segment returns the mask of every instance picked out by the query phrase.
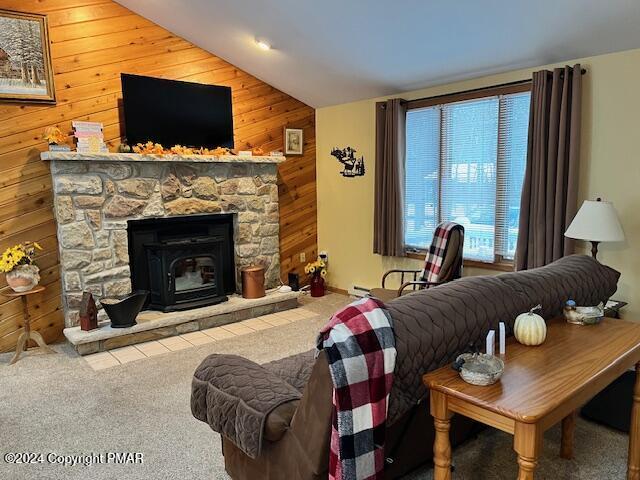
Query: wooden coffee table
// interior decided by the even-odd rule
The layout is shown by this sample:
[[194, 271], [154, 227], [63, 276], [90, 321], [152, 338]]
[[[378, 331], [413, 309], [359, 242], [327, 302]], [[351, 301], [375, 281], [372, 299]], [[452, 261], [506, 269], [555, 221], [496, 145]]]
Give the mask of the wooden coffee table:
[[562, 319], [549, 321], [546, 343], [536, 347], [526, 347], [511, 339], [508, 343], [505, 358], [505, 371], [501, 380], [494, 385], [483, 387], [467, 384], [448, 366], [424, 375], [423, 380], [430, 390], [430, 406], [436, 430], [434, 446], [434, 480], [447, 480], [451, 479], [451, 447], [449, 438], [450, 420], [455, 412], [513, 435], [515, 450], [518, 456], [519, 480], [532, 480], [541, 449], [543, 433], [562, 420], [562, 438], [561, 457], [571, 458], [573, 449], [574, 412], [628, 369], [636, 366], [636, 375], [629, 443], [628, 480], [640, 480], [640, 323], [608, 319], [596, 326], [581, 326], [569, 324]]

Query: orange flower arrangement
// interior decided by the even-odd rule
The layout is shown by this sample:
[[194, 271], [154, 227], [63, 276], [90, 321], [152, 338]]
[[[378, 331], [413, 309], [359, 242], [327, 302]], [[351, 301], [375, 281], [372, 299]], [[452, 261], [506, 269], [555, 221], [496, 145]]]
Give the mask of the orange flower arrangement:
[[135, 145], [132, 149], [134, 153], [143, 154], [164, 154], [165, 152], [162, 144], [150, 142], [144, 143], [146, 144], [139, 143]]
[[173, 154], [180, 155], [192, 155], [194, 154], [194, 150], [192, 148], [186, 147], [179, 145], [175, 145], [169, 149], [169, 152]]
[[219, 156], [226, 155], [230, 155], [235, 154], [229, 148], [225, 147], [216, 147], [216, 148], [212, 150], [205, 148], [201, 148], [199, 154], [206, 155], [214, 155]]
[[43, 139], [46, 140], [50, 144], [55, 144], [57, 145], [65, 143], [67, 138], [61, 131], [58, 127], [46, 127], [43, 134]]

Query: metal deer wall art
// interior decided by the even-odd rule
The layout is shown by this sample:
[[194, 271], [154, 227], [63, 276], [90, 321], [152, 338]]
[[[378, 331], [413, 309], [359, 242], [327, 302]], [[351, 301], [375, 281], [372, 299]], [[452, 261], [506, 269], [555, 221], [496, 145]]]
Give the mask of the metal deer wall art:
[[356, 157], [356, 150], [349, 146], [343, 149], [335, 148], [331, 149], [331, 155], [335, 157], [339, 162], [343, 164], [343, 170], [340, 172], [342, 176], [350, 178], [360, 176], [364, 176], [365, 172], [364, 156]]

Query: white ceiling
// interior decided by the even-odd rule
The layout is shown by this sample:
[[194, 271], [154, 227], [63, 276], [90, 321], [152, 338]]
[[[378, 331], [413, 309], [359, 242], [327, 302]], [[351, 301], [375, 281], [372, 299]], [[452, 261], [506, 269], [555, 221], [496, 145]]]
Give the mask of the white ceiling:
[[[477, 76], [640, 47], [640, 0], [296, 0], [116, 0], [121, 4], [276, 87], [314, 107], [318, 107], [400, 92]], [[254, 42], [256, 36], [272, 43], [273, 49], [266, 52], [258, 49]]]

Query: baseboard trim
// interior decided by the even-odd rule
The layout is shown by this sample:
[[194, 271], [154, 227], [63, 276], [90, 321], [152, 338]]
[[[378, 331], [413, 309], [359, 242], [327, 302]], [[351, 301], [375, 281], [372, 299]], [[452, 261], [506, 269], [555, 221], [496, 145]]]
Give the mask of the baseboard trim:
[[327, 286], [326, 289], [331, 292], [334, 293], [341, 294], [347, 296], [349, 295], [348, 291], [346, 289], [342, 289], [337, 287], [329, 286]]

